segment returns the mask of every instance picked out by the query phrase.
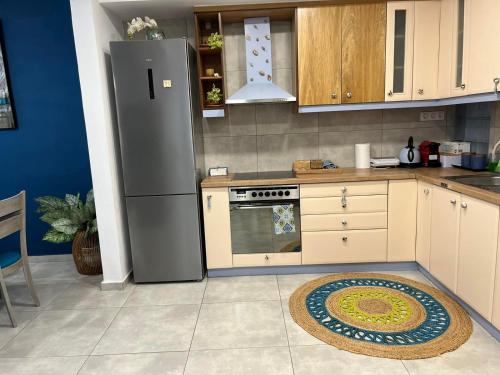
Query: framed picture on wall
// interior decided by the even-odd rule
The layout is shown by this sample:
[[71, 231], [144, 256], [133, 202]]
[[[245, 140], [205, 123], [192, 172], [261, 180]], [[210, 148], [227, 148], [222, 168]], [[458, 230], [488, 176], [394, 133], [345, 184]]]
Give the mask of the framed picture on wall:
[[0, 23], [0, 130], [7, 129], [12, 129], [16, 128], [16, 123], [14, 109], [14, 105], [12, 101], [10, 88], [8, 71], [5, 54], [4, 41], [1, 21]]

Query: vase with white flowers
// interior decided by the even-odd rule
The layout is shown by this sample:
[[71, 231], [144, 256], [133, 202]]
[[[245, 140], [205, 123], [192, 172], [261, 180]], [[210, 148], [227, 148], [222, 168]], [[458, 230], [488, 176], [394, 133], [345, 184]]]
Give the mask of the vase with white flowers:
[[158, 28], [157, 22], [153, 19], [146, 16], [144, 20], [140, 17], [133, 18], [129, 23], [128, 21], [127, 35], [130, 40], [134, 39], [136, 33], [146, 29], [146, 40], [161, 40], [165, 39], [165, 35], [163, 31]]

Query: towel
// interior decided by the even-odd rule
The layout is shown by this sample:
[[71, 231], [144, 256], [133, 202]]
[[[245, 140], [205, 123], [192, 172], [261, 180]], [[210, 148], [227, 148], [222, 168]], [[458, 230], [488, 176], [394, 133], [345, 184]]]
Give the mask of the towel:
[[284, 234], [289, 233], [295, 233], [296, 229], [295, 227], [294, 214], [294, 208], [293, 204], [287, 204], [285, 205], [273, 205], [273, 214], [274, 230], [276, 235]]

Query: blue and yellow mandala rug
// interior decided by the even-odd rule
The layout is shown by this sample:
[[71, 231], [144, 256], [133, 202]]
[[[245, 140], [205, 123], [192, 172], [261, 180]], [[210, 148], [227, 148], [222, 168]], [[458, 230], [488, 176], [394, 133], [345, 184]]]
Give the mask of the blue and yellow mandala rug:
[[295, 322], [309, 333], [321, 340], [340, 349], [371, 356], [399, 359], [416, 359], [433, 357], [456, 349], [468, 340], [472, 332], [472, 322], [465, 310], [457, 303], [438, 289], [406, 278], [387, 274], [367, 273], [343, 273], [319, 278], [306, 283], [295, 291], [289, 301], [290, 312]]

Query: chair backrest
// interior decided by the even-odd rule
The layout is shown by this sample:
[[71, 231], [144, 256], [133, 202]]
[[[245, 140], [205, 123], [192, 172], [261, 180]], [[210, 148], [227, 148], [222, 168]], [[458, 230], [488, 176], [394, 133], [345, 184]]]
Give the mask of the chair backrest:
[[22, 191], [15, 196], [2, 200], [0, 200], [0, 239], [4, 238], [13, 233], [24, 230], [25, 222], [25, 193], [26, 192]]

